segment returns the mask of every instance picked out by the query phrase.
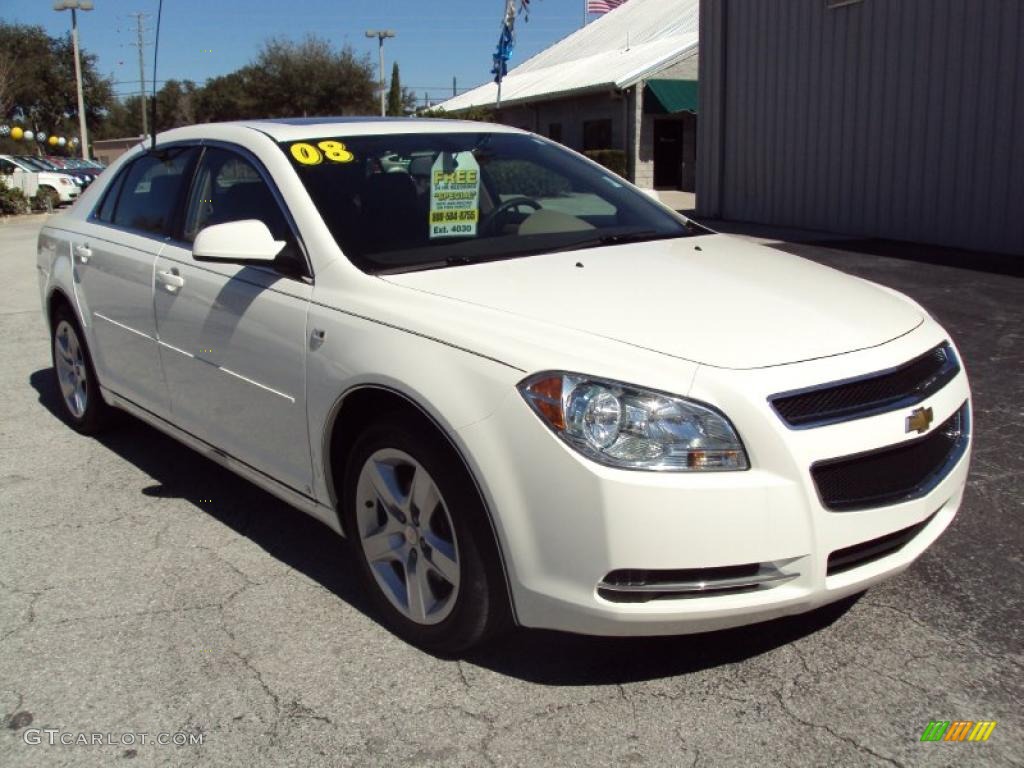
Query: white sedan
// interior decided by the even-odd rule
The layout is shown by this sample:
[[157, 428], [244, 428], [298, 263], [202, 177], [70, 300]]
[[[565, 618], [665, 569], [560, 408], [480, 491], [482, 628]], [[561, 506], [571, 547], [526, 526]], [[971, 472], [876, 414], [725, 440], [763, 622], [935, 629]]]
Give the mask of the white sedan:
[[790, 255], [710, 232], [662, 206], [604, 168], [541, 137], [503, 126], [451, 121], [304, 119], [205, 125], [172, 130], [114, 162], [71, 210], [49, 220], [38, 241], [39, 282], [67, 421], [84, 434], [103, 428], [111, 408], [124, 409], [348, 536], [382, 618], [398, 635], [435, 652], [460, 653], [511, 624], [602, 635], [689, 633], [741, 625], [808, 610], [859, 591], [908, 567], [948, 527], [961, 502], [970, 457], [970, 392], [955, 344], [923, 308], [901, 294]]

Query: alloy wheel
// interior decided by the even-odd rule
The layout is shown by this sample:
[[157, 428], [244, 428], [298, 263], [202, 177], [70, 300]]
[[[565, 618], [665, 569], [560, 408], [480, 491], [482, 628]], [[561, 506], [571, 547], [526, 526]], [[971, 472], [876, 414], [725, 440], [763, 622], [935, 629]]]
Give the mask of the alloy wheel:
[[81, 343], [72, 324], [65, 320], [60, 320], [54, 335], [54, 356], [57, 374], [62, 396], [69, 413], [76, 419], [82, 419], [88, 406], [88, 390], [87, 367]]
[[393, 606], [407, 619], [421, 625], [438, 624], [450, 615], [458, 597], [461, 571], [457, 538], [447, 506], [435, 481], [423, 466], [407, 453], [396, 449], [381, 449], [369, 456], [361, 469], [356, 490], [356, 519], [361, 547], [376, 583]]

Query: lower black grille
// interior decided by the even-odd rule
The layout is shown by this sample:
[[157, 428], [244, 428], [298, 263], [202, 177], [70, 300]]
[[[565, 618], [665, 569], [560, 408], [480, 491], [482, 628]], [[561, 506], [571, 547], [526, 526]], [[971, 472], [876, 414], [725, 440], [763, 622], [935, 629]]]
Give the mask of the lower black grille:
[[895, 553], [916, 537], [932, 520], [937, 513], [933, 513], [930, 517], [919, 523], [879, 538], [834, 551], [829, 556], [827, 563], [827, 575], [831, 576], [853, 569]]
[[860, 454], [819, 462], [812, 466], [811, 473], [824, 507], [836, 511], [849, 511], [893, 504], [918, 498], [928, 493], [954, 466], [966, 450], [970, 431], [968, 406], [965, 402], [953, 416], [925, 437]]
[[938, 391], [954, 378], [961, 368], [950, 344], [944, 343], [924, 354], [896, 368], [852, 379], [774, 395], [769, 398], [772, 406], [784, 421], [793, 428], [808, 428], [847, 421], [915, 405]]

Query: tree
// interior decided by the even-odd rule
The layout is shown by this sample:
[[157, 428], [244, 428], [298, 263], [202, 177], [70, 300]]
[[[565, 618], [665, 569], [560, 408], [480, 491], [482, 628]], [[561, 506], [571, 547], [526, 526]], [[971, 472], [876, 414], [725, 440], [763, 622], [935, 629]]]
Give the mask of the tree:
[[[2, 118], [22, 122], [33, 130], [43, 130], [50, 133], [75, 133], [78, 111], [73, 51], [70, 35], [59, 38], [49, 37], [42, 27], [0, 22], [0, 51], [13, 64], [0, 89], [4, 92]], [[111, 82], [97, 73], [96, 57], [82, 49], [81, 56], [83, 88], [87, 123], [90, 128], [96, 128], [115, 102]]]
[[259, 115], [269, 117], [304, 116], [324, 116], [342, 114], [371, 114], [374, 106], [374, 76], [368, 56], [358, 57], [349, 45], [336, 52], [327, 40], [308, 35], [304, 40], [298, 43], [282, 39], [269, 39], [248, 70], [248, 78], [242, 90], [248, 98], [248, 108], [254, 108]]
[[390, 87], [387, 97], [387, 105], [386, 114], [389, 116], [403, 116], [404, 113], [402, 101], [402, 89], [400, 83], [399, 65], [396, 60], [393, 65]]
[[399, 64], [394, 61], [390, 86], [387, 97], [386, 112], [387, 116], [404, 116], [415, 111], [416, 105], [416, 94], [400, 84]]
[[199, 90], [195, 96], [195, 109], [197, 122], [205, 122], [243, 119], [261, 116], [259, 106], [250, 94], [254, 91], [252, 67], [245, 67], [235, 72], [208, 80], [205, 86]]

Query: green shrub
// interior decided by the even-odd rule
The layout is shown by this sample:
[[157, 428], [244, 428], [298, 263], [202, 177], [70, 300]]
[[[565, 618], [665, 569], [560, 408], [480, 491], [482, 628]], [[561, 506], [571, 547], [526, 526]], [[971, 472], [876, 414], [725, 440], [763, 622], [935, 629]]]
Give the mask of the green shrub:
[[614, 173], [624, 178], [627, 173], [626, 155], [624, 151], [611, 149], [601, 149], [599, 150], [590, 150], [583, 152], [587, 157], [602, 165]]
[[427, 118], [466, 120], [484, 122], [495, 122], [495, 114], [493, 109], [482, 106], [474, 106], [467, 109], [454, 112], [448, 112], [441, 107], [436, 107], [432, 109], [424, 110], [417, 116]]
[[0, 181], [0, 213], [7, 214], [21, 214], [29, 211], [29, 201], [20, 189], [8, 187]]

